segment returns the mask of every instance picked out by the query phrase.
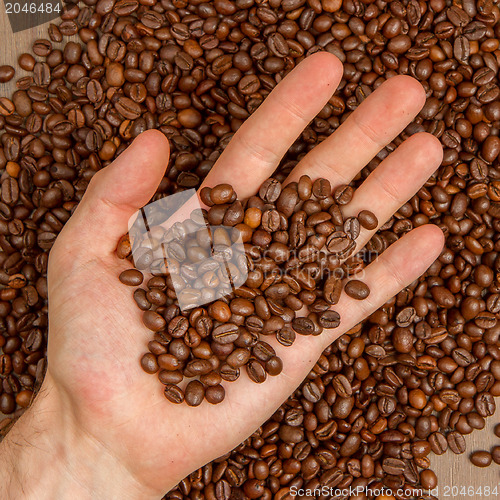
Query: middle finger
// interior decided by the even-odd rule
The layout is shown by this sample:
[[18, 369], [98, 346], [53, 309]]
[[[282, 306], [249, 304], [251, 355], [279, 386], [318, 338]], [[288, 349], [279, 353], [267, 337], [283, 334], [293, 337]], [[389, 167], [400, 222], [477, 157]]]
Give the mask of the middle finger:
[[316, 147], [300, 161], [288, 177], [287, 182], [296, 181], [304, 174], [308, 175], [313, 179], [321, 177], [329, 180], [333, 187], [350, 182], [356, 175], [372, 158], [407, 126], [423, 106], [425, 102], [425, 94], [422, 86], [415, 79], [405, 76], [395, 76], [385, 82], [359, 106], [331, 136]]

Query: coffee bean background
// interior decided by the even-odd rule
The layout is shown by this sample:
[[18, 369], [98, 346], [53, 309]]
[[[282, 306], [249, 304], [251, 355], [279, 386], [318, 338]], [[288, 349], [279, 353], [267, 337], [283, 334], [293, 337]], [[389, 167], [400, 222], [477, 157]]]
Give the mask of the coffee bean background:
[[[381, 35], [387, 38], [384, 51], [380, 57], [385, 67], [400, 72], [398, 61], [408, 52], [408, 67], [413, 67], [414, 75], [432, 84], [433, 91], [421, 116], [424, 121], [410, 128], [409, 132], [425, 129], [439, 136], [445, 148], [445, 159], [438, 178], [446, 186], [450, 184], [456, 188], [450, 193], [454, 200], [450, 207], [449, 199], [432, 182], [420, 193], [416, 209], [410, 206], [400, 212], [401, 218], [393, 222], [392, 229], [396, 235], [409, 230], [408, 221], [415, 223], [439, 216], [444, 224], [454, 225], [449, 215], [462, 217], [466, 208], [463, 193], [473, 199], [466, 219], [472, 220], [464, 243], [466, 249], [475, 254], [484, 243], [481, 217], [475, 217], [496, 209], [498, 202], [497, 186], [498, 178], [498, 109], [491, 105], [486, 115], [478, 109], [498, 98], [498, 82], [495, 77], [491, 80], [491, 70], [496, 75], [498, 68], [498, 31], [486, 36], [480, 23], [492, 18], [498, 20], [498, 7], [491, 1], [471, 1], [453, 2], [463, 6], [468, 13], [466, 18], [460, 11], [454, 10], [445, 15], [439, 27], [433, 27], [435, 34], [439, 28], [439, 42], [435, 44], [435, 38], [430, 35], [425, 11], [419, 13], [418, 2], [392, 2], [390, 9], [386, 9], [392, 19], [401, 16], [401, 4], [406, 7], [405, 18], [411, 32], [410, 40], [393, 33], [398, 33], [397, 21], [386, 22]], [[336, 108], [341, 104], [336, 99], [333, 103], [333, 121], [346, 110], [360, 102], [376, 83], [367, 79], [350, 82], [358, 78], [357, 72], [366, 73], [370, 71], [365, 57], [369, 42], [366, 36], [368, 27], [360, 34], [360, 24], [356, 19], [361, 13], [363, 3], [352, 0], [344, 3], [344, 8], [349, 14], [348, 26], [351, 32], [347, 36], [345, 26], [336, 27], [339, 36], [343, 37], [341, 45], [347, 56], [346, 78], [348, 82], [340, 92], [345, 109]], [[498, 470], [492, 466], [479, 472], [468, 464], [467, 455], [476, 450], [490, 450], [496, 442], [490, 429], [494, 420], [499, 421], [498, 412], [487, 420], [485, 431], [475, 431], [466, 438], [467, 452], [460, 456], [450, 455], [449, 451], [438, 458], [431, 455], [433, 468], [439, 479], [439, 485], [493, 485], [498, 483]], [[0, 64], [10, 64], [16, 68], [16, 77], [9, 83], [0, 85], [0, 96], [10, 96], [16, 79], [27, 74], [19, 69], [16, 58], [23, 51], [30, 52], [31, 43], [37, 38], [47, 38], [46, 27], [38, 27], [33, 37], [29, 37], [27, 32], [17, 35], [11, 45], [17, 52], [6, 53], [6, 43], [0, 47]], [[262, 70], [272, 74], [280, 70], [283, 47], [280, 37], [269, 32], [266, 47], [257, 49], [272, 51], [273, 57]], [[323, 122], [332, 118], [326, 111], [303, 136], [303, 144], [314, 145], [319, 134], [329, 133], [329, 126]], [[223, 498], [228, 485], [234, 480], [234, 472], [241, 469], [234, 463], [222, 462], [227, 469], [220, 480], [218, 489], [219, 497]], [[182, 127], [196, 127], [200, 119], [199, 114], [184, 110], [177, 118]], [[432, 293], [432, 298], [445, 310], [453, 298], [438, 286]], [[184, 184], [195, 182], [188, 159], [181, 155], [182, 161], [175, 159], [180, 164]], [[273, 8], [291, 17], [298, 4], [301, 9], [305, 2], [285, 1]], [[451, 73], [449, 81], [438, 74], [433, 74], [433, 67], [441, 63], [445, 69], [449, 58], [457, 62], [459, 66], [443, 70]], [[123, 98], [116, 106], [124, 116], [134, 116], [135, 106]], [[258, 84], [251, 75], [240, 79], [241, 88], [251, 94]], [[312, 19], [303, 21], [310, 24], [319, 33], [330, 21], [306, 14]], [[194, 62], [183, 54], [174, 58], [174, 64], [186, 72]], [[289, 427], [282, 422], [277, 438], [287, 441], [297, 438]], [[90, 133], [85, 139], [85, 147], [101, 148], [99, 133]], [[232, 115], [241, 121], [245, 116], [239, 104], [231, 102]], [[267, 10], [261, 13], [260, 20], [271, 25], [276, 22], [275, 16]], [[469, 362], [460, 349], [452, 358], [457, 364]], [[324, 9], [334, 10], [340, 7], [341, 2], [332, 1], [324, 2]], [[92, 88], [88, 89], [88, 100], [99, 99], [99, 89]], [[0, 33], [10, 33], [6, 19], [0, 17]], [[453, 105], [458, 116], [465, 111], [464, 117], [458, 117], [442, 111], [443, 106], [449, 108]], [[50, 248], [51, 235], [44, 234], [38, 243]], [[52, 191], [45, 195], [48, 202], [57, 204], [57, 193]], [[224, 57], [216, 64], [216, 71], [224, 72], [227, 61]], [[46, 68], [39, 66], [36, 73], [38, 80], [44, 81]], [[231, 458], [240, 465], [245, 462], [243, 454], [237, 453]], [[404, 349], [406, 333], [400, 333], [396, 342]], [[6, 184], [4, 197], [15, 196], [15, 190]], [[28, 344], [35, 346], [42, 341], [36, 332]], [[488, 268], [497, 273], [493, 259], [484, 259]], [[438, 1], [425, 2], [436, 8], [445, 6], [446, 2]], [[246, 491], [260, 486], [253, 480], [248, 480]], [[474, 300], [468, 300], [467, 309], [472, 312], [477, 305]], [[183, 482], [181, 495], [188, 497], [187, 482]], [[263, 475], [265, 467], [259, 460], [255, 465]], [[453, 405], [454, 394], [446, 394], [447, 403]], [[301, 33], [301, 42], [310, 43], [310, 37]], [[452, 30], [451, 42], [446, 43], [446, 31]], [[27, 394], [21, 391], [20, 402], [26, 404]], [[481, 274], [480, 282], [485, 273], [484, 267], [474, 272]], [[466, 259], [465, 266], [478, 267], [476, 262], [469, 263]], [[449, 237], [449, 244], [457, 244], [457, 238]], [[308, 12], [316, 6], [311, 2], [306, 5]], [[438, 272], [448, 265], [449, 254]], [[395, 310], [399, 315], [405, 308], [398, 305]], [[478, 157], [487, 161], [487, 172]], [[492, 317], [480, 319], [481, 324], [490, 321]], [[219, 9], [228, 8], [224, 2], [220, 2]], [[379, 399], [381, 405], [389, 403], [387, 399]], [[412, 395], [418, 405], [419, 393]], [[479, 102], [470, 107], [470, 101], [475, 99]], [[456, 146], [461, 147], [461, 155], [457, 155]], [[472, 71], [464, 69], [467, 61]], [[462, 393], [467, 393], [467, 386], [462, 386]], [[428, 63], [427, 50], [433, 63]], [[478, 59], [478, 52], [483, 58], [482, 64]], [[177, 35], [183, 38], [182, 27]], [[190, 481], [196, 483], [196, 473]], [[129, 78], [137, 77], [129, 71]], [[447, 282], [452, 279], [452, 275], [447, 275]], [[292, 469], [297, 464], [287, 463]], [[498, 335], [494, 344], [498, 347]], [[332, 30], [331, 24], [326, 31]], [[11, 232], [16, 230], [13, 224]], [[43, 53], [42, 47], [37, 52]], [[444, 272], [451, 272], [449, 267]]]

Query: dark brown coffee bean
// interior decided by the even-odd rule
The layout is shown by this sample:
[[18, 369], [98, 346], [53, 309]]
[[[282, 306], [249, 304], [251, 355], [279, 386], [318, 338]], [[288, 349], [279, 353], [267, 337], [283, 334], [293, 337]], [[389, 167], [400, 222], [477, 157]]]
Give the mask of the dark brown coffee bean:
[[446, 437], [442, 434], [439, 431], [429, 436], [429, 441], [432, 450], [435, 454], [440, 455], [446, 452], [448, 447], [448, 443]]
[[0, 65], [0, 83], [4, 83], [9, 82], [13, 78], [15, 74], [15, 70], [12, 66], [8, 65]]
[[276, 376], [280, 374], [282, 372], [283, 368], [283, 363], [281, 359], [277, 356], [273, 356], [265, 362], [265, 369], [268, 374], [272, 376]]
[[336, 311], [330, 310], [322, 312], [319, 316], [319, 322], [322, 327], [327, 328], [337, 328], [340, 324], [340, 315]]
[[485, 451], [475, 451], [470, 455], [470, 459], [471, 463], [477, 467], [487, 467], [491, 464], [492, 458], [491, 454], [489, 452]]
[[202, 402], [205, 396], [205, 389], [202, 383], [197, 380], [193, 380], [188, 383], [184, 392], [184, 399], [186, 403], [190, 406], [199, 406]]
[[184, 394], [183, 392], [177, 385], [173, 384], [167, 384], [165, 387], [164, 392], [165, 396], [170, 402], [178, 404], [182, 403], [184, 400]]
[[259, 190], [259, 196], [266, 202], [273, 203], [277, 201], [281, 193], [282, 188], [280, 183], [274, 179], [267, 179], [261, 186]]
[[466, 448], [465, 441], [464, 437], [456, 431], [453, 431], [447, 435], [448, 446], [452, 452], [456, 454], [460, 454], [464, 453]]
[[257, 383], [261, 383], [265, 381], [266, 377], [266, 372], [262, 364], [258, 360], [254, 359], [250, 359], [246, 365], [246, 370], [249, 377], [252, 381]]
[[345, 284], [344, 289], [347, 295], [357, 300], [362, 300], [366, 298], [371, 293], [367, 285], [361, 281], [357, 280], [350, 280]]
[[494, 446], [491, 451], [491, 455], [493, 460], [496, 464], [500, 464], [500, 446], [496, 445], [498, 446]]
[[125, 284], [129, 286], [139, 286], [143, 281], [143, 274], [139, 271], [135, 269], [129, 269], [122, 272], [119, 277], [120, 281]]
[[368, 230], [375, 230], [378, 225], [378, 220], [374, 214], [371, 211], [367, 210], [362, 210], [358, 215], [358, 220], [362, 227]]
[[159, 368], [156, 358], [153, 354], [149, 353], [143, 355], [141, 359], [141, 365], [143, 369], [146, 373], [148, 373], [152, 374], [157, 372]]
[[301, 317], [299, 318], [295, 318], [292, 322], [292, 326], [295, 331], [296, 332], [302, 335], [310, 335], [314, 333], [314, 324], [309, 318]]
[[221, 184], [211, 189], [210, 196], [211, 202], [218, 205], [226, 204], [231, 202], [234, 195], [234, 191], [231, 185], [225, 184]]
[[[145, 326], [149, 329], [153, 331], [159, 331], [165, 328], [166, 324], [165, 320], [157, 313], [153, 311], [148, 310], [143, 313], [143, 322]], [[170, 324], [169, 327], [170, 329]]]
[[213, 386], [208, 387], [205, 391], [205, 398], [209, 403], [214, 404], [219, 404], [224, 400], [225, 396], [225, 391], [222, 385], [218, 384]]
[[352, 187], [348, 185], [342, 185], [335, 189], [333, 195], [336, 202], [340, 205], [345, 205], [349, 203], [353, 197], [354, 191]]

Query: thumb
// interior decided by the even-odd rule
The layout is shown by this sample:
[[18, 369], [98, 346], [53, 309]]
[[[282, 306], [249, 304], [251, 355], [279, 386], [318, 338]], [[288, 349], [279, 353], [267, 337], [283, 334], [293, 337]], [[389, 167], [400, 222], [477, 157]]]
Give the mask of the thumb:
[[91, 180], [85, 194], [74, 213], [62, 231], [54, 246], [62, 245], [66, 252], [69, 246], [77, 245], [88, 254], [103, 256], [113, 252], [120, 237], [127, 232], [129, 218], [150, 200], [164, 175], [169, 157], [169, 144], [165, 136], [160, 131], [150, 130], [139, 135], [127, 149], [108, 166], [96, 173]]

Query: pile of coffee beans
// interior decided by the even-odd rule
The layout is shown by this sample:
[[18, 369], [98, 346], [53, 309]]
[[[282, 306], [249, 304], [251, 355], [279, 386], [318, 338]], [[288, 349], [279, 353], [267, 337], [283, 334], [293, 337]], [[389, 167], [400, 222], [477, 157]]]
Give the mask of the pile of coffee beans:
[[[273, 417], [231, 453], [194, 472], [168, 494], [167, 498], [287, 498], [291, 487], [342, 486], [351, 485], [429, 487], [437, 481], [428, 464], [431, 451], [440, 455], [448, 447], [457, 454], [466, 450], [460, 436], [481, 428], [496, 408], [494, 396], [500, 396], [500, 256], [499, 82], [500, 12], [497, 0], [273, 0], [199, 1], [174, 0], [86, 0], [79, 5], [67, 5], [61, 21], [49, 27], [48, 38], [34, 42], [32, 54], [21, 54], [18, 63], [29, 74], [16, 81], [17, 91], [11, 97], [0, 97], [0, 250], [0, 329], [0, 410], [14, 418], [21, 414], [43, 377], [47, 334], [47, 257], [54, 240], [83, 195], [92, 175], [113, 160], [141, 131], [156, 127], [170, 139], [172, 164], [153, 201], [183, 189], [199, 187], [235, 131], [291, 69], [305, 57], [321, 49], [334, 54], [344, 63], [344, 75], [338, 90], [287, 153], [273, 177], [281, 182], [308, 151], [329, 136], [377, 86], [398, 73], [418, 78], [427, 93], [427, 103], [415, 121], [362, 170], [351, 186], [355, 187], [410, 134], [426, 130], [440, 139], [444, 149], [443, 163], [422, 189], [374, 235], [367, 249], [378, 253], [413, 228], [431, 222], [443, 229], [447, 246], [425, 275], [396, 296], [360, 325], [327, 348], [305, 381]], [[79, 35], [80, 42], [63, 40], [70, 35]], [[319, 390], [312, 397], [311, 383]]]
[[[232, 186], [225, 184], [200, 190], [201, 200], [208, 210], [194, 210], [188, 220], [164, 227], [160, 224], [152, 225], [140, 239], [128, 237], [130, 256], [123, 252], [123, 244], [118, 247], [118, 256], [132, 258], [136, 267], [121, 272], [121, 283], [136, 287], [144, 281], [143, 269], [153, 270], [146, 289], [136, 288], [133, 298], [143, 312], [143, 322], [156, 336], [148, 343], [149, 351], [141, 359], [142, 368], [148, 373], [156, 374], [165, 387], [164, 392], [167, 399], [175, 403], [185, 402], [191, 406], [198, 406], [204, 399], [213, 404], [221, 403], [225, 393], [221, 382], [237, 380], [243, 367], [251, 380], [259, 384], [282, 371], [283, 363], [265, 338], [275, 337], [281, 345], [290, 346], [297, 335], [320, 335], [324, 328], [337, 328], [342, 317], [330, 307], [338, 303], [343, 289], [351, 298], [362, 300], [369, 295], [369, 286], [357, 279], [346, 279], [355, 271], [349, 268], [349, 259], [356, 252], [356, 241], [362, 229], [375, 229], [379, 222], [372, 212], [363, 209], [357, 217], [344, 217], [341, 210], [352, 200], [353, 188], [342, 184], [333, 191], [329, 181], [321, 178], [313, 181], [306, 175], [282, 188], [282, 184], [271, 177], [262, 184], [257, 195], [240, 203]], [[187, 383], [184, 393], [178, 385], [183, 379], [199, 377]], [[156, 263], [154, 248], [161, 249]], [[307, 307], [308, 315], [296, 314]], [[208, 307], [196, 307], [207, 302]], [[241, 241], [240, 249], [234, 242]], [[120, 242], [128, 241], [125, 235]]]

